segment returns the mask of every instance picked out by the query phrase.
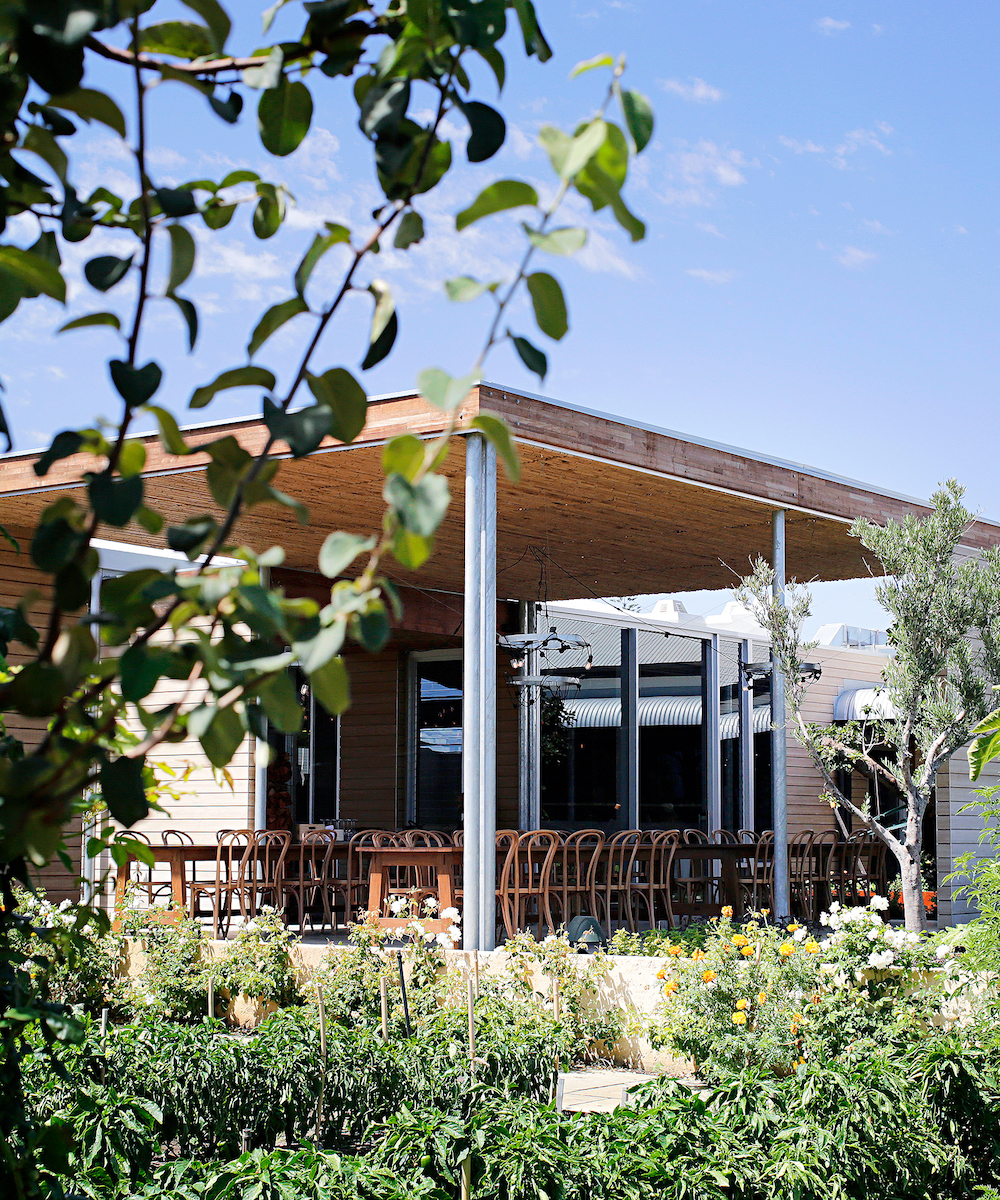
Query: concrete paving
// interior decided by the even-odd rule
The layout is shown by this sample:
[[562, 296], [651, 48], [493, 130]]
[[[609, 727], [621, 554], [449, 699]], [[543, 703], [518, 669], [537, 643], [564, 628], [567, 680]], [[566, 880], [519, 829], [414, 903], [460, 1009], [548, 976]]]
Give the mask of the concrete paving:
[[564, 1072], [561, 1077], [563, 1081], [563, 1109], [567, 1111], [588, 1112], [613, 1112], [623, 1101], [623, 1088], [646, 1082], [656, 1077], [646, 1073], [621, 1069], [602, 1069], [595, 1068]]

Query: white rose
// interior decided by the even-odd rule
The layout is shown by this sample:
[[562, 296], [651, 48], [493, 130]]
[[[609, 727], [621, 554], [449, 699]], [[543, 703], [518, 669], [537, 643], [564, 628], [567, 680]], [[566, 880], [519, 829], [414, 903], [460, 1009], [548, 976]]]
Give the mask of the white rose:
[[445, 933], [439, 933], [436, 938], [437, 943], [442, 949], [451, 950], [454, 948], [454, 943], [450, 937]]
[[836, 900], [831, 903], [830, 909], [830, 913], [833, 914], [837, 912], [841, 909], [841, 903]]
[[458, 909], [454, 907], [446, 907], [440, 914], [442, 919], [456, 922], [460, 919], [460, 914]]
[[870, 902], [872, 908], [881, 911], [887, 910], [889, 906], [889, 902], [888, 898], [880, 896], [873, 896]]
[[935, 955], [938, 960], [942, 961], [950, 957], [954, 952], [952, 947], [948, 945], [942, 944], [935, 948]]
[[868, 940], [873, 941], [873, 942], [879, 940], [881, 935], [878, 929], [873, 929], [868, 932], [867, 936]]
[[797, 942], [803, 942], [808, 936], [808, 930], [805, 928], [801, 928], [795, 932], [792, 939]]
[[438, 907], [438, 901], [432, 897], [427, 897], [424, 902], [424, 907], [428, 912], [432, 913], [436, 911]]
[[389, 907], [391, 912], [398, 917], [407, 907], [407, 902], [405, 898], [397, 897], [396, 899], [392, 900]]
[[456, 941], [460, 940], [461, 936], [461, 930], [458, 926], [453, 924], [449, 928], [446, 932], [449, 937]]

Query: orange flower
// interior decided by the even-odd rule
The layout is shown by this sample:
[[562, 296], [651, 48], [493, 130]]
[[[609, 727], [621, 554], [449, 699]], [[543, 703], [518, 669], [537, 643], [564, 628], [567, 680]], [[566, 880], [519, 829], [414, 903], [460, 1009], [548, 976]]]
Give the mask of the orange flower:
[[703, 960], [707, 957], [707, 953], [701, 949], [697, 949], [692, 952], [691, 958], [695, 961], [699, 961]]
[[818, 1005], [820, 1002], [820, 994], [817, 992], [811, 996], [810, 1000], [813, 1005]]
[[740, 998], [736, 1004], [736, 1008], [741, 1011], [746, 1009], [748, 1005], [748, 1001], [744, 998]]
[[787, 930], [790, 933], [794, 933], [802, 927], [799, 923], [792, 923], [788, 925]]
[[713, 982], [717, 976], [715, 971], [710, 969], [704, 971], [702, 975], [703, 982], [708, 983]]
[[764, 1004], [767, 999], [767, 993], [763, 991], [760, 991], [757, 996], [757, 1000], [759, 1004]]
[[804, 950], [809, 954], [817, 954], [820, 948], [818, 942], [813, 939], [810, 939], [804, 943]]
[[723, 918], [730, 919], [733, 917], [733, 911], [734, 911], [732, 906], [727, 905], [722, 907], [721, 914]]
[[753, 946], [747, 945], [742, 948], [741, 953], [743, 956], [748, 958], [753, 956], [755, 952]]
[[678, 957], [683, 955], [683, 946], [676, 944], [672, 944], [667, 947], [667, 953], [672, 956]]
[[731, 1019], [734, 1024], [739, 1025], [745, 1025], [747, 1021], [746, 1013], [742, 1011], [737, 1011], [732, 1014]]
[[732, 946], [741, 947], [748, 945], [748, 939], [742, 933], [734, 936], [731, 940]]
[[795, 950], [795, 946], [794, 943], [785, 941], [779, 948], [779, 953], [782, 957], [787, 958], [794, 954]]
[[675, 980], [671, 980], [666, 983], [663, 990], [665, 995], [674, 995], [679, 989], [679, 983]]
[[666, 968], [661, 968], [657, 973], [657, 979], [662, 980], [666, 978]]

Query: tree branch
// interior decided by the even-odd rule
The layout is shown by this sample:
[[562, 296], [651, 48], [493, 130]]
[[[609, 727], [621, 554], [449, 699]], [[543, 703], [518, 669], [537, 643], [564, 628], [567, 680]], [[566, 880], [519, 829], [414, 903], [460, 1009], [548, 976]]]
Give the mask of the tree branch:
[[164, 68], [174, 71], [193, 75], [212, 74], [227, 70], [239, 70], [264, 64], [268, 61], [268, 56], [233, 57], [211, 60], [201, 63], [177, 64], [169, 63], [142, 53], [138, 53], [105, 44], [90, 35], [85, 42], [86, 47], [104, 58], [123, 65], [147, 67], [156, 70]]

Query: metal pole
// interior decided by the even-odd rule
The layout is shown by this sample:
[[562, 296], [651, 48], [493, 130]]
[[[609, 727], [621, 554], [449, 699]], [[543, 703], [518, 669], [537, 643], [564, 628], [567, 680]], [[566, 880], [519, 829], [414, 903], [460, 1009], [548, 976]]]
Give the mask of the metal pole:
[[624, 626], [621, 630], [621, 657], [620, 680], [621, 716], [619, 758], [619, 817], [625, 829], [639, 829], [639, 721], [638, 714], [639, 692], [639, 671], [637, 641], [637, 628]]
[[721, 731], [718, 635], [712, 635], [711, 639], [702, 640], [702, 724], [705, 771], [705, 803], [708, 826], [708, 832], [721, 827]]
[[[788, 866], [787, 809], [787, 764], [785, 682], [776, 662], [772, 650], [771, 695], [772, 729], [771, 735], [772, 759], [772, 817], [774, 833], [774, 857], [773, 886], [775, 917], [780, 920], [790, 916], [790, 896]], [[772, 565], [774, 573], [773, 592], [779, 604], [785, 606], [785, 510], [775, 510], [772, 519], [773, 548], [772, 553]]]
[[[540, 767], [541, 697], [537, 688], [524, 687], [522, 691], [519, 715], [519, 803], [518, 826], [521, 831], [537, 829], [540, 824]], [[538, 606], [532, 601], [520, 603], [520, 627], [523, 634], [537, 633]], [[539, 652], [528, 649], [524, 654], [521, 671], [522, 676], [537, 676]]]
[[480, 433], [466, 435], [465, 582], [463, 644], [463, 732], [464, 886], [463, 942], [466, 949], [493, 949], [495, 936], [496, 724], [496, 496], [497, 466], [496, 451]]
[[745, 675], [744, 667], [750, 663], [752, 656], [752, 645], [748, 639], [739, 643], [739, 665], [740, 797], [739, 820], [742, 828], [755, 829], [754, 761], [753, 684]]

